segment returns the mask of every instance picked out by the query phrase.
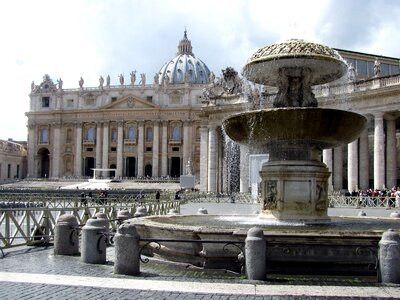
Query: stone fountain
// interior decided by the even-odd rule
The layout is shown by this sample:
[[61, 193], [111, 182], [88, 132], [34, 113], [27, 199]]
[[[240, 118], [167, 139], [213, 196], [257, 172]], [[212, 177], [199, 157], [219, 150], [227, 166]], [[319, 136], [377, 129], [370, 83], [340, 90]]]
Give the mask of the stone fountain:
[[[330, 173], [326, 165], [321, 162], [321, 153], [323, 149], [336, 147], [355, 140], [366, 125], [366, 118], [354, 112], [319, 108], [311, 86], [335, 81], [347, 72], [346, 64], [335, 51], [325, 46], [300, 40], [290, 40], [286, 42], [263, 47], [250, 58], [243, 71], [247, 79], [256, 83], [279, 87], [273, 108], [244, 112], [230, 116], [223, 121], [224, 130], [234, 141], [259, 148], [269, 154], [269, 161], [263, 165], [261, 172], [261, 211], [259, 216], [180, 215], [158, 216], [131, 219], [126, 221], [135, 224], [139, 235], [146, 238], [170, 240], [150, 245], [149, 252], [170, 260], [183, 262], [211, 268], [238, 269], [237, 258], [242, 251], [240, 247], [250, 227], [262, 227], [267, 244], [267, 272], [282, 273], [309, 273], [372, 274], [376, 273], [378, 243], [384, 231], [390, 228], [400, 229], [398, 220], [386, 218], [372, 219], [363, 217], [345, 218], [329, 218], [327, 214], [328, 204], [328, 180]], [[237, 242], [236, 246], [208, 243], [212, 241], [226, 241]], [[173, 240], [186, 240], [181, 243]]]
[[330, 173], [325, 164], [321, 162], [322, 149], [336, 147], [351, 142], [357, 138], [368, 122], [365, 117], [353, 112], [338, 110], [317, 108], [318, 104], [312, 90], [312, 85], [324, 84], [338, 79], [347, 73], [347, 65], [334, 50], [325, 46], [300, 40], [290, 40], [284, 43], [267, 46], [260, 49], [250, 58], [243, 71], [245, 76], [251, 81], [260, 84], [278, 87], [278, 92], [273, 104], [274, 108], [241, 113], [227, 118], [223, 122], [225, 132], [233, 141], [260, 148], [269, 153], [269, 161], [263, 165], [261, 173], [261, 194], [262, 200], [261, 217], [307, 223], [318, 223], [330, 221], [327, 215], [328, 201], [328, 180]]

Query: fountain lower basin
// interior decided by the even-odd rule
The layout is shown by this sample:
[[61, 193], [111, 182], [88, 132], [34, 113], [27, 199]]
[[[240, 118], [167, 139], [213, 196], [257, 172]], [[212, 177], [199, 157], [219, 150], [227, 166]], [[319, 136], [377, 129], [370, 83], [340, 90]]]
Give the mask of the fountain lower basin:
[[[221, 268], [239, 271], [238, 255], [244, 250], [244, 242], [249, 228], [256, 226], [262, 228], [267, 242], [267, 269], [269, 273], [317, 274], [364, 275], [376, 275], [378, 244], [383, 232], [390, 228], [400, 230], [400, 223], [398, 219], [384, 218], [346, 217], [332, 217], [328, 224], [307, 225], [297, 222], [283, 222], [265, 219], [250, 215], [195, 215], [179, 216], [152, 216], [127, 220], [135, 225], [141, 238], [168, 239], [178, 240], [176, 242], [161, 242], [159, 247], [156, 243], [151, 243], [148, 254], [158, 255], [168, 260], [186, 263], [208, 268]], [[202, 240], [228, 241], [237, 242], [236, 246], [221, 244], [202, 243]], [[183, 239], [187, 242], [177, 242]]]

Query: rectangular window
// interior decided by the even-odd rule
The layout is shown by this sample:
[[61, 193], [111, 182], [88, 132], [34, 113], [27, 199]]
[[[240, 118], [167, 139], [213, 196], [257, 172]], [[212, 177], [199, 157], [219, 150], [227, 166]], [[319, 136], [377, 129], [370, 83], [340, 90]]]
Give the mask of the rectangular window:
[[178, 147], [172, 147], [172, 151], [177, 152], [181, 151], [180, 150], [180, 148]]
[[10, 178], [11, 176], [11, 164], [8, 164], [7, 174], [7, 178]]
[[151, 152], [152, 151], [152, 147], [146, 147], [146, 152]]
[[93, 148], [90, 147], [85, 149], [87, 150], [85, 151], [89, 152], [93, 152]]
[[153, 98], [152, 96], [148, 96], [146, 97], [147, 101], [152, 102]]
[[112, 97], [111, 100], [111, 102], [113, 102], [117, 101], [117, 97]]
[[117, 148], [115, 147], [111, 147], [111, 152], [116, 152], [117, 150]]
[[50, 101], [50, 97], [46, 96], [47, 97], [42, 97], [42, 108], [48, 108], [49, 106]]

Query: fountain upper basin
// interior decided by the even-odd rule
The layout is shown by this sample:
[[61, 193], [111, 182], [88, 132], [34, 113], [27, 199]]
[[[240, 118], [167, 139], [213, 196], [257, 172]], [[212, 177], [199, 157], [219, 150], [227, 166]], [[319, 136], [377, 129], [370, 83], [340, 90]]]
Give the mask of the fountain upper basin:
[[351, 142], [358, 137], [366, 125], [367, 119], [363, 116], [354, 112], [323, 108], [293, 108], [275, 108], [258, 110], [240, 113], [230, 116], [223, 120], [223, 126], [225, 131], [230, 138], [238, 143], [260, 147], [269, 146], [282, 142], [298, 143], [305, 143], [315, 146], [320, 149], [324, 149], [333, 148]]

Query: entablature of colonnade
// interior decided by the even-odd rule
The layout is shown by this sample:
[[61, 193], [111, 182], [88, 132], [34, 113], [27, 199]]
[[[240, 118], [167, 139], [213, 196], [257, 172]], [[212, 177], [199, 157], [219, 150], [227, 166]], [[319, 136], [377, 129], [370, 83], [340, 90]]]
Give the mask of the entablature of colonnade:
[[329, 88], [329, 92], [323, 92], [323, 87], [318, 87], [314, 90], [316, 95], [318, 98], [319, 107], [324, 107], [351, 110], [364, 114], [378, 112], [388, 112], [400, 110], [400, 75], [377, 78], [364, 81], [347, 83]]
[[230, 115], [242, 112], [246, 110], [248, 103], [237, 103], [235, 104], [230, 104], [218, 106], [206, 106], [202, 107], [201, 114], [200, 112], [199, 116], [201, 120], [204, 125], [212, 125], [221, 126], [224, 119]]

